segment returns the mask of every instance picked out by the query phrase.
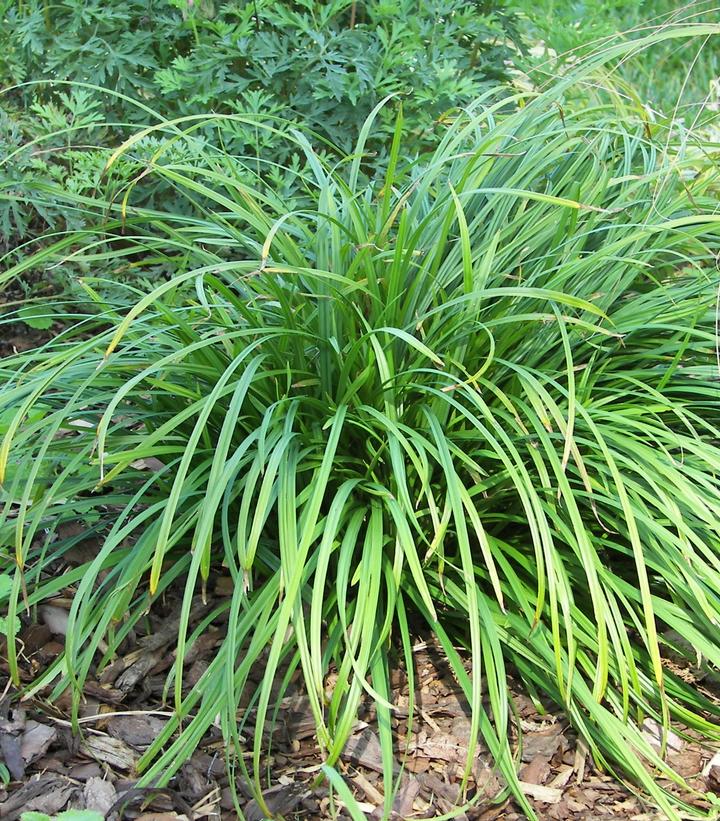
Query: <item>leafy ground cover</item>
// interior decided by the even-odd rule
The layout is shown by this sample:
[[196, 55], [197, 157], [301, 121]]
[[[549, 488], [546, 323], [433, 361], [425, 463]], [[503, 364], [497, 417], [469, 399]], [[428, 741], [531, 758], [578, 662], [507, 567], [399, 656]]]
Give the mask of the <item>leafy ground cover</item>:
[[[84, 214], [62, 208], [62, 189], [89, 196], [96, 189], [106, 157], [101, 149], [122, 140], [124, 123], [146, 124], [198, 112], [254, 114], [259, 124], [275, 123], [285, 131], [299, 127], [314, 132], [318, 152], [326, 141], [349, 152], [370, 109], [387, 94], [403, 94], [408, 128], [404, 149], [412, 154], [434, 144], [438, 120], [446, 110], [470, 101], [491, 84], [504, 80], [513, 40], [520, 41], [513, 17], [495, 0], [464, 2], [390, 3], [337, 0], [325, 3], [258, 0], [249, 3], [172, 0], [130, 0], [120, 6], [95, 0], [65, 0], [50, 6], [40, 0], [0, 2], [0, 78], [5, 91], [0, 100], [0, 189], [0, 238], [12, 248], [46, 230], [76, 229], [84, 224]], [[260, 167], [275, 191], [293, 195], [295, 176], [283, 170], [300, 158], [290, 142], [253, 123], [233, 119], [218, 135], [218, 126], [204, 138], [221, 141], [227, 152], [244, 156], [255, 170]], [[378, 164], [384, 161], [393, 115], [383, 112], [372, 136]], [[159, 199], [167, 209], [173, 187], [158, 190], [146, 185], [142, 189], [149, 207]]]
[[[303, 129], [320, 155], [333, 144], [349, 152], [371, 108], [388, 93], [402, 95], [407, 128], [403, 148], [406, 160], [435, 148], [455, 107], [464, 105], [490, 86], [507, 82], [513, 64], [535, 68], [532, 81], [540, 87], [569, 61], [598, 48], [620, 29], [635, 29], [629, 36], [639, 37], [648, 18], [657, 26], [676, 19], [713, 20], [712, 3], [699, 0], [676, 9], [675, 3], [568, 3], [436, 2], [423, 4], [419, 15], [414, 4], [331, 2], [187, 3], [183, 0], [131, 0], [120, 8], [103, 3], [68, 0], [48, 6], [39, 0], [5, 0], [0, 6], [0, 238], [3, 269], [26, 258], [42, 234], [80, 229], [92, 222], [83, 209], [67, 208], [66, 192], [91, 198], [99, 188], [107, 191], [103, 173], [108, 149], [126, 137], [130, 127], [196, 112], [242, 113], [255, 119], [217, 122], [210, 132], [197, 129], [196, 138], [222, 144], [228, 153], [244, 157], [249, 184], [257, 186], [257, 178], [287, 200], [289, 209], [301, 205], [303, 190], [296, 185], [304, 157], [293, 144], [256, 123], [273, 123], [278, 130]], [[632, 92], [664, 117], [676, 112], [690, 127], [718, 106], [717, 55], [699, 39], [655, 49], [652, 60], [621, 64], [615, 74], [632, 82]], [[369, 143], [366, 163], [382, 169], [387, 161], [395, 112], [392, 105], [382, 109]], [[161, 180], [142, 186], [145, 206], [177, 211], [187, 208], [187, 201]], [[159, 146], [148, 139], [124, 170], [115, 165], [115, 178], [131, 179], [140, 164], [149, 161]], [[61, 265], [41, 274], [61, 290], [73, 292], [73, 271]]]
[[[67, 196], [67, 202], [114, 218], [44, 249], [43, 265], [68, 256], [92, 271], [130, 259], [139, 272], [161, 266], [169, 276], [148, 291], [130, 283], [106, 294], [101, 277], [83, 276], [80, 284], [94, 309], [81, 312], [51, 343], [0, 363], [3, 495], [0, 532], [9, 546], [8, 669], [16, 684], [22, 677], [15, 619], [58, 600], [67, 601], [66, 641], [31, 689], [51, 700], [66, 698], [75, 723], [89, 682], [103, 676], [173, 592], [182, 591], [163, 699], [173, 712], [136, 764], [146, 782], [164, 787], [209, 732], [219, 728], [228, 769], [240, 772], [258, 808], [268, 814], [268, 735], [284, 694], [297, 687], [307, 701], [327, 779], [345, 805], [353, 805], [339, 766], [362, 705], [373, 704], [382, 776], [380, 815], [390, 817], [400, 784], [392, 669], [405, 669], [409, 717], [414, 715], [413, 647], [422, 633], [441, 649], [471, 716], [457, 792], [476, 787], [475, 752], [484, 746], [521, 812], [535, 813], [517, 774], [511, 677], [536, 707], [555, 704], [599, 768], [628, 779], [667, 816], [713, 815], [717, 798], [673, 769], [667, 750], [673, 732], [716, 744], [718, 699], [679, 674], [692, 666], [717, 675], [719, 457], [716, 334], [718, 232], [716, 146], [671, 121], [651, 123], [644, 109], [594, 87], [607, 79], [602, 66], [634, 50], [620, 42], [545, 91], [497, 101], [491, 93], [455, 117], [433, 155], [417, 164], [403, 161], [406, 126], [398, 117], [383, 176], [370, 175], [363, 159], [375, 124], [369, 119], [351, 156], [330, 160], [300, 135], [283, 135], [306, 160], [295, 172], [305, 197], [295, 210], [267, 185], [250, 186], [243, 161], [196, 136], [197, 117], [136, 134], [110, 157], [110, 169], [150, 137], [158, 141], [154, 160], [118, 202]], [[145, 206], [142, 186], [157, 178], [195, 206], [167, 212]], [[207, 666], [188, 682], [184, 663], [222, 625]], [[78, 534], [62, 530], [80, 518], [97, 544], [93, 555], [77, 558]], [[231, 579], [226, 594], [196, 620], [196, 607], [222, 577]], [[664, 31], [651, 42], [717, 34], [707, 26]]]

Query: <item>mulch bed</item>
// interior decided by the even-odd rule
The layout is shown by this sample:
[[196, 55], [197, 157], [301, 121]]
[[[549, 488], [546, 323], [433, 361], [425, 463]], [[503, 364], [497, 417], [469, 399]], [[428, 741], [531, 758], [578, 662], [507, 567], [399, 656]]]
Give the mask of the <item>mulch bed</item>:
[[[139, 757], [157, 735], [172, 709], [161, 701], [166, 674], [174, 659], [168, 651], [177, 632], [177, 602], [167, 601], [164, 615], [152, 617], [148, 635], [136, 635], [124, 645], [121, 657], [86, 684], [81, 737], [71, 734], [68, 701], [64, 696], [51, 704], [39, 697], [24, 702], [16, 698], [8, 683], [6, 662], [0, 659], [0, 749], [14, 781], [0, 793], [0, 818], [19, 819], [22, 812], [32, 810], [53, 814], [68, 808], [99, 810], [107, 819], [141, 819], [145, 821], [189, 821], [237, 818], [224, 761], [225, 744], [218, 731], [211, 731], [165, 790], [139, 789], [135, 766]], [[393, 805], [392, 820], [439, 817], [456, 807], [465, 763], [470, 724], [465, 701], [437, 646], [418, 637], [414, 650], [416, 716], [408, 733], [408, 682], [400, 666], [393, 674], [394, 729], [401, 786]], [[522, 746], [517, 748], [517, 727], [512, 731], [520, 760], [520, 778], [541, 819], [580, 819], [646, 821], [664, 818], [609, 775], [599, 772], [563, 717], [542, 710], [516, 688], [512, 698], [522, 733]], [[265, 796], [271, 809], [286, 819], [349, 819], [337, 798], [331, 806], [326, 787], [317, 783], [321, 762], [307, 699], [290, 685], [273, 731], [271, 758], [265, 762], [272, 778]], [[382, 818], [383, 793], [381, 753], [372, 706], [366, 703], [339, 765], [369, 820]], [[39, 607], [39, 623], [23, 628], [21, 662], [23, 680], [34, 678], [61, 653], [69, 597]], [[522, 815], [504, 795], [486, 749], [479, 748], [467, 797], [477, 799], [460, 819], [520, 821]], [[697, 743], [671, 736], [669, 760], [695, 789], [720, 791], [720, 758]], [[186, 665], [186, 685], [190, 688], [203, 672], [223, 634], [222, 623], [211, 629]], [[263, 817], [246, 784], [237, 777], [235, 790], [247, 821], [259, 821]], [[241, 709], [237, 717], [247, 719], [242, 732], [251, 747], [254, 720]], [[197, 619], [213, 604], [196, 601]], [[215, 584], [215, 591], [224, 590], [227, 579]], [[650, 739], [658, 729], [648, 724]]]
[[[13, 781], [0, 792], [0, 818], [10, 821], [31, 810], [54, 814], [69, 808], [99, 810], [106, 818], [151, 821], [236, 819], [234, 792], [248, 821], [259, 821], [263, 817], [247, 786], [239, 777], [231, 791], [224, 761], [225, 744], [218, 731], [210, 732], [166, 789], [138, 788], [137, 760], [160, 731], [172, 708], [163, 703], [163, 690], [177, 628], [177, 602], [165, 602], [165, 611], [151, 615], [148, 635], [135, 634], [123, 645], [121, 657], [86, 683], [80, 737], [71, 734], [68, 697], [50, 703], [39, 696], [23, 702], [10, 686], [5, 651], [0, 645], [0, 752]], [[392, 820], [434, 818], [449, 812], [458, 804], [470, 726], [467, 705], [439, 649], [419, 636], [414, 650], [416, 715], [409, 729], [407, 679], [399, 665], [393, 674], [394, 732], [401, 785], [393, 804]], [[515, 686], [512, 697], [523, 741], [520, 746], [517, 727], [513, 730], [523, 788], [534, 804], [539, 818], [647, 821], [664, 817], [606, 773], [600, 772], [563, 717], [538, 707]], [[265, 763], [273, 778], [264, 797], [273, 811], [286, 819], [349, 819], [337, 797], [331, 805], [326, 786], [318, 782], [321, 761], [308, 702], [299, 689], [286, 694], [273, 732], [272, 757]], [[372, 706], [366, 703], [339, 765], [369, 820], [382, 818], [383, 794], [381, 753]], [[22, 681], [34, 680], [61, 653], [72, 589], [38, 609], [38, 624], [26, 623], [20, 635]], [[486, 749], [478, 749], [467, 796], [475, 802], [460, 818], [476, 821], [520, 821], [522, 815], [504, 793]], [[669, 761], [694, 789], [720, 793], [720, 757], [692, 739], [671, 738]], [[222, 622], [210, 629], [188, 660], [184, 683], [189, 688], [200, 678], [223, 635]], [[35, 346], [49, 337], [20, 325], [4, 328], [0, 356]], [[247, 719], [242, 732], [252, 746], [252, 719], [240, 710], [237, 717]], [[227, 594], [227, 579], [218, 579], [213, 589], [216, 601]], [[94, 545], [80, 543], [74, 559], [80, 564]], [[647, 724], [648, 738], [658, 737], [658, 727]], [[690, 803], [702, 800], [693, 795], [683, 797]], [[198, 611], [213, 605], [211, 597]]]

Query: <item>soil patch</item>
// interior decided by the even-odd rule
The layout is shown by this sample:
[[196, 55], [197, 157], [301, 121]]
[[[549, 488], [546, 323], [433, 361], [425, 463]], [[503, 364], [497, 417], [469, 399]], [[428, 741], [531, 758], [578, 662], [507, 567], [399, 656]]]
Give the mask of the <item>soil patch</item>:
[[[81, 713], [81, 734], [72, 734], [68, 699], [63, 696], [52, 703], [41, 697], [21, 701], [9, 686], [5, 660], [0, 665], [5, 695], [0, 703], [0, 748], [13, 781], [0, 792], [0, 818], [19, 819], [23, 811], [35, 810], [53, 814], [68, 808], [95, 809], [109, 819], [141, 819], [145, 821], [189, 821], [238, 818], [237, 805], [249, 821], [264, 818], [243, 777], [236, 775], [231, 785], [224, 761], [225, 745], [219, 730], [211, 730], [166, 789], [139, 788], [136, 767], [141, 754], [162, 730], [173, 709], [162, 700], [178, 620], [168, 602], [168, 616], [149, 619], [147, 635], [133, 635], [115, 661], [87, 682]], [[408, 678], [399, 666], [392, 676], [396, 747], [395, 770], [401, 785], [393, 804], [392, 821], [440, 817], [462, 802], [461, 788], [471, 725], [466, 702], [438, 647], [419, 639], [414, 647], [415, 717], [410, 721]], [[512, 697], [515, 719], [511, 732], [523, 787], [542, 819], [578, 819], [650, 821], [664, 817], [606, 773], [600, 772], [564, 718], [536, 704], [514, 687]], [[272, 811], [286, 819], [351, 819], [336, 798], [332, 806], [325, 785], [318, 782], [321, 763], [309, 703], [296, 682], [287, 691], [272, 732], [271, 754], [265, 762], [269, 776], [265, 800]], [[369, 821], [382, 818], [384, 798], [382, 776], [383, 766], [375, 713], [367, 701], [339, 765]], [[39, 609], [40, 621], [22, 630], [20, 662], [23, 680], [29, 681], [49, 666], [61, 651], [69, 599], [60, 599]], [[475, 754], [467, 797], [473, 804], [459, 818], [474, 821], [520, 821], [522, 815], [505, 794], [487, 750], [481, 745]], [[673, 736], [670, 740], [668, 759], [696, 790], [720, 789], [720, 760], [698, 742]], [[191, 688], [205, 669], [224, 632], [222, 623], [209, 630], [186, 664], [186, 687]], [[248, 748], [252, 747], [254, 710], [242, 707], [237, 713]], [[213, 603], [197, 601], [197, 619]], [[648, 734], [658, 733], [658, 728], [648, 724]], [[332, 675], [325, 684], [332, 689]]]

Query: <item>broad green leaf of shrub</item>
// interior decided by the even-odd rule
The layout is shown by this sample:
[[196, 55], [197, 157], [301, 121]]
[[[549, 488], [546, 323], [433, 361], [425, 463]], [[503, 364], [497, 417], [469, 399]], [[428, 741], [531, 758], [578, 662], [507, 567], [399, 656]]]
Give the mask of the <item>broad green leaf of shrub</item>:
[[[0, 633], [7, 636], [9, 632], [7, 618], [3, 616], [0, 616]], [[17, 634], [21, 628], [21, 624], [20, 620], [16, 617], [14, 617], [13, 622], [13, 634]]]
[[8, 598], [12, 589], [13, 583], [11, 577], [6, 574], [0, 574], [0, 602], [1, 602]]
[[30, 328], [37, 330], [46, 330], [50, 328], [55, 320], [54, 312], [49, 308], [39, 305], [28, 305], [18, 310], [17, 317]]
[[[30, 410], [26, 417], [26, 423], [32, 423], [37, 422], [43, 419], [50, 407], [46, 405], [39, 404]], [[9, 409], [0, 412], [0, 436], [6, 433], [15, 415], [13, 410]]]
[[[66, 207], [68, 192], [86, 192], [99, 183], [107, 147], [121, 141], [127, 130], [106, 123], [146, 123], [206, 111], [249, 114], [250, 121], [220, 124], [201, 133], [236, 154], [248, 159], [242, 176], [251, 184], [258, 173], [265, 179], [291, 166], [297, 150], [253, 122], [282, 130], [295, 125], [310, 132], [317, 147], [326, 141], [349, 153], [370, 110], [388, 94], [402, 94], [409, 128], [405, 147], [408, 157], [431, 148], [437, 140], [437, 119], [444, 110], [468, 104], [480, 91], [508, 79], [506, 62], [522, 42], [516, 15], [500, 0], [433, 0], [421, 4], [408, 0], [392, 3], [306, 2], [204, 2], [128, 0], [120, 6], [99, 0], [47, 2], [40, 0], [6, 3], [0, 31], [0, 73], [6, 86], [21, 82], [38, 83], [0, 96], [0, 236], [13, 245], [47, 227], [77, 229], [89, 221], [88, 207]], [[189, 210], [170, 185], [144, 186], [136, 190], [132, 203]], [[391, 134], [393, 116], [383, 113], [366, 155], [366, 164], [382, 166], [387, 160], [386, 138]], [[284, 170], [284, 184], [298, 197], [304, 188], [294, 173]], [[77, 83], [69, 93], [63, 82]], [[97, 87], [85, 87], [89, 77]]]

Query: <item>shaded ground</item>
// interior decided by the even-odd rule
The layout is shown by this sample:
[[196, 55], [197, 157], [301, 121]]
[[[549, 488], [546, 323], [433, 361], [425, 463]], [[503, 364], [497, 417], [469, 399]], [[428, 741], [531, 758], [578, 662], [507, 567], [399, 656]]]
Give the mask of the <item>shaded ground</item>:
[[[19, 321], [0, 325], [0, 357], [5, 357], [17, 353], [26, 351], [43, 344], [53, 337], [60, 326], [44, 330], [31, 329], [26, 323]], [[6, 311], [15, 310], [24, 303], [25, 293], [18, 285], [12, 283], [8, 286], [0, 286], [0, 320]], [[53, 290], [50, 286], [44, 288], [35, 282], [33, 293], [38, 299], [53, 294]]]
[[[68, 697], [50, 703], [41, 696], [21, 702], [9, 682], [6, 648], [0, 644], [0, 752], [13, 780], [0, 791], [0, 818], [12, 821], [29, 809], [53, 814], [68, 808], [97, 809], [107, 818], [170, 821], [238, 818], [224, 763], [225, 745], [218, 730], [209, 734], [166, 790], [137, 789], [136, 761], [161, 730], [170, 710], [162, 697], [177, 629], [177, 602], [168, 600], [165, 611], [148, 619], [148, 635], [134, 634], [124, 643], [120, 657], [86, 682], [80, 737], [71, 734]], [[417, 716], [409, 727], [407, 678], [399, 667], [393, 675], [394, 727], [401, 787], [393, 805], [393, 819], [434, 818], [450, 811], [458, 803], [470, 724], [463, 696], [437, 648], [418, 639], [414, 652]], [[599, 772], [563, 717], [540, 709], [516, 687], [513, 698], [516, 720], [512, 733], [525, 792], [530, 796], [541, 819], [577, 819], [649, 821], [663, 817], [607, 774]], [[307, 701], [299, 692], [286, 694], [273, 735], [272, 756], [266, 763], [273, 781], [265, 796], [270, 807], [287, 819], [348, 819], [340, 802], [330, 805], [325, 786], [316, 786], [321, 761], [314, 736], [314, 725]], [[369, 819], [382, 818], [383, 795], [381, 755], [373, 711], [367, 704], [339, 766]], [[39, 607], [37, 624], [26, 623], [21, 634], [20, 671], [24, 683], [36, 678], [60, 654], [73, 592], [69, 588], [52, 603]], [[683, 796], [698, 808], [707, 807], [699, 793], [720, 793], [720, 758], [692, 739], [670, 739], [669, 761], [699, 794]], [[486, 749], [478, 750], [468, 797], [476, 801], [462, 818], [478, 821], [518, 821], [522, 817], [503, 793]], [[191, 688], [203, 673], [225, 629], [218, 620], [188, 654], [184, 685]], [[52, 331], [38, 333], [20, 323], [2, 328], [0, 355], [26, 349], [48, 338]], [[246, 784], [237, 778], [234, 792], [248, 821], [258, 821], [263, 817]], [[82, 528], [63, 534], [64, 538], [75, 535], [81, 540], [65, 557], [69, 563], [83, 564], [97, 549], [97, 544], [82, 541]], [[253, 715], [240, 710], [237, 717], [247, 719], [242, 733], [252, 747]], [[220, 578], [214, 584], [214, 601], [226, 597], [228, 579]], [[212, 595], [206, 604], [196, 602], [195, 621], [213, 605]], [[658, 728], [649, 722], [645, 728], [650, 739], [659, 739]]]
[[30, 329], [22, 323], [13, 323], [6, 326], [0, 340], [0, 357], [5, 357], [37, 347], [52, 338], [52, 331], [42, 331]]
[[[37, 810], [52, 814], [69, 807], [97, 809], [108, 818], [165, 821], [237, 818], [223, 758], [225, 746], [218, 732], [210, 733], [166, 790], [138, 790], [135, 766], [139, 756], [160, 731], [170, 712], [161, 699], [167, 671], [174, 658], [167, 652], [178, 629], [173, 614], [152, 622], [149, 635], [135, 635], [118, 659], [87, 684], [82, 709], [82, 737], [71, 736], [68, 702], [64, 697], [52, 704], [40, 698], [18, 703], [7, 683], [7, 665], [2, 652], [0, 687], [6, 690], [0, 706], [0, 748], [14, 781], [0, 793], [0, 818], [18, 819], [22, 811]], [[414, 651], [418, 716], [408, 733], [406, 678], [400, 669], [393, 675], [398, 772], [405, 756], [401, 788], [395, 800], [393, 819], [433, 818], [450, 811], [458, 800], [470, 723], [460, 690], [435, 647], [419, 640]], [[537, 710], [528, 698], [518, 693], [512, 698], [523, 735], [522, 748], [517, 747], [517, 726], [512, 733], [520, 761], [520, 776], [542, 819], [580, 819], [649, 821], [663, 817], [595, 767], [563, 718]], [[270, 807], [288, 819], [348, 818], [337, 801], [333, 816], [325, 788], [313, 786], [321, 766], [309, 707], [303, 695], [290, 693], [284, 700], [273, 735], [273, 754], [267, 763], [273, 786], [265, 793]], [[339, 766], [369, 819], [381, 818], [383, 799], [381, 754], [372, 711], [367, 704]], [[52, 662], [60, 651], [70, 598], [61, 598], [38, 609], [40, 622], [23, 629], [20, 661], [23, 678], [28, 680]], [[522, 817], [503, 795], [485, 749], [477, 754], [469, 797], [478, 799], [462, 818], [478, 821], [518, 821]], [[695, 742], [672, 737], [669, 761], [699, 790], [720, 790], [720, 766], [708, 767], [712, 754]], [[186, 685], [190, 688], [202, 673], [224, 629], [219, 623], [187, 658]], [[263, 818], [241, 778], [235, 782], [240, 805], [249, 821]], [[253, 715], [238, 714], [248, 720], [242, 733], [251, 746]], [[197, 602], [196, 619], [210, 606]], [[658, 729], [648, 724], [650, 739]]]

